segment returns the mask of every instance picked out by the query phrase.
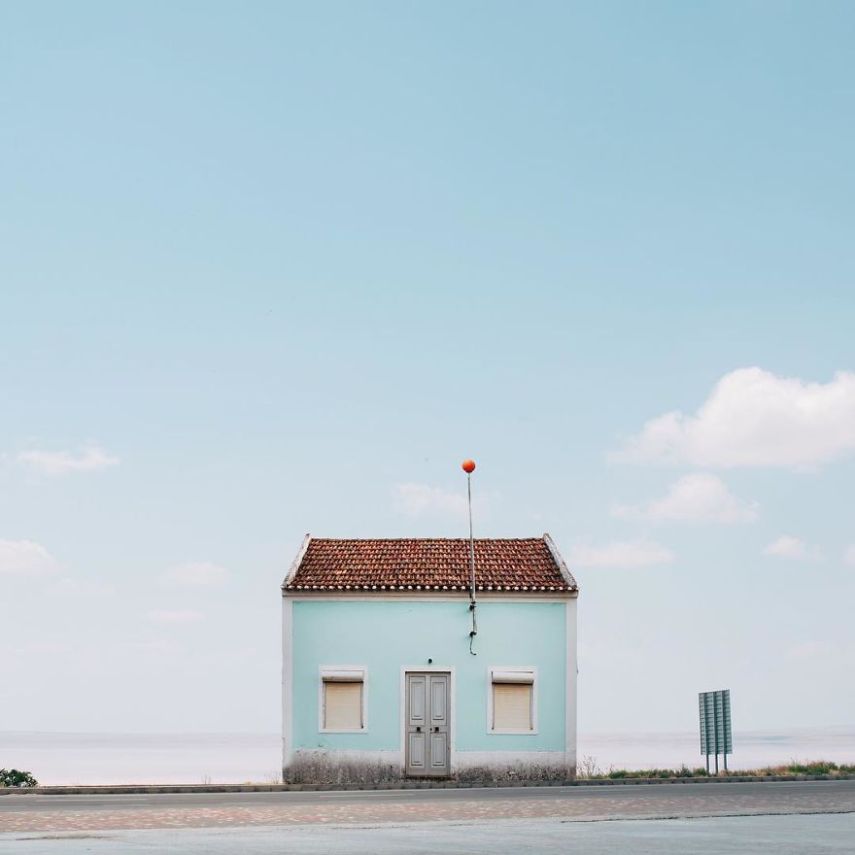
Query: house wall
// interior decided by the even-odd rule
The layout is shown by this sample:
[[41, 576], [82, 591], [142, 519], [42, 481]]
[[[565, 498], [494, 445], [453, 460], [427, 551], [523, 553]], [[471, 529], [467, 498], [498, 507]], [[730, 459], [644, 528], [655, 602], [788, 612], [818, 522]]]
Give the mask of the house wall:
[[[484, 599], [477, 604], [478, 632], [475, 642], [476, 657], [469, 654], [469, 600], [298, 599], [285, 597], [283, 678], [284, 774], [288, 780], [365, 780], [401, 777], [403, 765], [403, 671], [408, 670], [447, 670], [452, 672], [451, 700], [452, 710], [451, 753], [452, 774], [463, 779], [507, 774], [521, 778], [562, 777], [575, 770], [575, 599], [552, 600]], [[536, 729], [532, 734], [491, 734], [488, 721], [489, 667], [524, 667], [535, 667]], [[323, 733], [319, 731], [320, 673], [321, 666], [356, 666], [366, 668], [366, 730], [358, 733]]]

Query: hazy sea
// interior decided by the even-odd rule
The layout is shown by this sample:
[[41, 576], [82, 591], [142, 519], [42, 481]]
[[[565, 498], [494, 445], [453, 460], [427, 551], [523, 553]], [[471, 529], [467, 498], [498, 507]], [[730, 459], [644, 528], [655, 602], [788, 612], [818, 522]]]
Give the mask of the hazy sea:
[[[269, 783], [278, 781], [280, 761], [280, 737], [274, 734], [150, 734], [22, 732], [0, 731], [0, 767], [25, 769], [32, 772], [42, 784], [235, 783], [252, 782]], [[826, 759], [855, 764], [855, 727], [833, 727], [829, 728], [734, 733], [734, 754], [729, 760], [730, 769], [775, 765], [792, 760]], [[702, 765], [696, 733], [580, 733], [579, 756], [592, 758], [599, 768], [636, 768], [694, 766]]]

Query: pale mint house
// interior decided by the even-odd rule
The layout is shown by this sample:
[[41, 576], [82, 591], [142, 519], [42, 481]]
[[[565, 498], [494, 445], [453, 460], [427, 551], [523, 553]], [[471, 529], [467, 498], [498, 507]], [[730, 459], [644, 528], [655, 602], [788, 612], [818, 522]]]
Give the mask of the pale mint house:
[[469, 540], [441, 539], [343, 540], [306, 538], [282, 586], [283, 606], [283, 778], [287, 781], [383, 781], [407, 778], [500, 779], [563, 779], [576, 774], [577, 651], [576, 626], [577, 585], [548, 534], [541, 538], [475, 540], [475, 606], [472, 610]]

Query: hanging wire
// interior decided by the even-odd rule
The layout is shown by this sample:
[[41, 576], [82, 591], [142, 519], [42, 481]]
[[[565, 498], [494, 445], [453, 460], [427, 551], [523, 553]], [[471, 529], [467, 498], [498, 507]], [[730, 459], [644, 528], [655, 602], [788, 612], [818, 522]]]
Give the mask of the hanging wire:
[[470, 554], [470, 601], [469, 608], [471, 616], [471, 630], [469, 634], [469, 651], [471, 655], [478, 655], [474, 649], [474, 641], [477, 634], [476, 603], [475, 563], [472, 515], [471, 480], [471, 473], [467, 473], [467, 494], [468, 498]]

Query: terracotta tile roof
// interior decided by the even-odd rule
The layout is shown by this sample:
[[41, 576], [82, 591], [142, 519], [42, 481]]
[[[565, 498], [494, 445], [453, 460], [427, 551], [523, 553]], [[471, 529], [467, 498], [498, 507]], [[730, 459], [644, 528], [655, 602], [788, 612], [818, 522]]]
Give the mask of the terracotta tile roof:
[[[286, 591], [333, 591], [348, 590], [371, 591], [469, 591], [469, 541], [465, 539], [368, 539], [364, 540], [316, 539], [307, 537], [307, 543], [283, 586]], [[564, 565], [547, 534], [541, 538], [519, 539], [476, 539], [475, 545], [476, 590], [481, 591], [524, 592], [565, 592], [577, 590], [576, 582]]]

